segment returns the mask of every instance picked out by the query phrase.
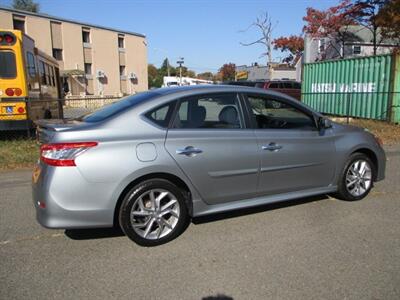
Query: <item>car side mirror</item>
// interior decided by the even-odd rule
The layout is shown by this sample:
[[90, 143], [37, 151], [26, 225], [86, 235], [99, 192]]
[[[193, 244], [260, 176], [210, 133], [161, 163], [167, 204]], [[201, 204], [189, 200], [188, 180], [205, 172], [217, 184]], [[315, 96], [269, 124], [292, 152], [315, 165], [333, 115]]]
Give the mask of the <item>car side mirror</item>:
[[321, 116], [318, 120], [318, 126], [320, 130], [327, 129], [332, 127], [332, 124], [330, 120], [326, 118], [322, 117]]

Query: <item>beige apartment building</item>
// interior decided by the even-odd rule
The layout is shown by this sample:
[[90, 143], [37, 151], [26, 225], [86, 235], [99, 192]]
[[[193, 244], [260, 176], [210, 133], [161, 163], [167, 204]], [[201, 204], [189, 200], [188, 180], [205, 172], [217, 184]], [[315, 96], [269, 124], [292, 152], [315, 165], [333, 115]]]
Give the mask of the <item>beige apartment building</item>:
[[144, 35], [132, 32], [104, 27], [56, 17], [45, 14], [27, 12], [4, 7], [0, 7], [0, 29], [20, 29], [35, 40], [35, 46], [39, 49], [58, 60], [60, 66], [63, 87], [68, 96], [83, 96], [87, 95], [102, 96], [118, 96], [135, 93], [148, 89], [147, 64], [147, 43]]

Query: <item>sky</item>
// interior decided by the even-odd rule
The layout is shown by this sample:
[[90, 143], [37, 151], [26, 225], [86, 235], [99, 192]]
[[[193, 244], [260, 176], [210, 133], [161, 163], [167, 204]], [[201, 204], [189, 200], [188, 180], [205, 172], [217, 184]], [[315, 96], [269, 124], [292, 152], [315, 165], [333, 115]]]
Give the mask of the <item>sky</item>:
[[[255, 62], [265, 64], [266, 58], [260, 56], [265, 50], [259, 45], [244, 47], [239, 42], [252, 42], [260, 37], [260, 33], [253, 27], [248, 28], [261, 14], [268, 12], [275, 26], [272, 34], [273, 38], [301, 33], [304, 24], [302, 20], [307, 7], [325, 9], [337, 4], [339, 0], [205, 0], [67, 0], [36, 0], [40, 5], [40, 12], [75, 20], [139, 33], [146, 35], [148, 48], [148, 62], [160, 67], [164, 59], [168, 56], [171, 65], [175, 65], [179, 57], [184, 57], [184, 65], [198, 73], [209, 71], [216, 72], [225, 63], [233, 62], [237, 65], [249, 65]], [[286, 55], [274, 50], [273, 57], [276, 62]], [[12, 0], [0, 0], [0, 5], [11, 6]]]

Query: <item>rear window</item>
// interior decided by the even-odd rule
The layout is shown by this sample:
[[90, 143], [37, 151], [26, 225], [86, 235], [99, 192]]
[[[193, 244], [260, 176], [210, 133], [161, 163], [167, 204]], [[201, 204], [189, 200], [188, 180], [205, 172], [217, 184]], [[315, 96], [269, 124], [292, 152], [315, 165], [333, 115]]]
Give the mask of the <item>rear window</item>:
[[151, 92], [145, 92], [135, 95], [126, 97], [116, 102], [87, 115], [77, 119], [80, 121], [88, 122], [90, 123], [99, 122], [111, 117], [127, 109], [135, 106], [158, 95], [157, 93]]
[[0, 51], [0, 78], [9, 79], [15, 78], [16, 76], [16, 62], [15, 55], [13, 52], [9, 51]]

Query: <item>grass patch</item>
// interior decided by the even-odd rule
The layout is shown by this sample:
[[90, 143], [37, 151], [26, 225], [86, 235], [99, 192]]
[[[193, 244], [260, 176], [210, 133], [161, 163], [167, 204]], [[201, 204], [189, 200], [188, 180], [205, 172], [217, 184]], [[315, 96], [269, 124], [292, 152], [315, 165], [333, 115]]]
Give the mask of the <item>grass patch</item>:
[[[384, 144], [389, 145], [400, 143], [400, 125], [395, 124], [382, 121], [371, 120], [365, 119], [359, 119], [351, 118], [349, 124], [355, 126], [368, 129], [372, 133], [382, 139]], [[346, 118], [331, 118], [340, 123], [346, 124]]]
[[17, 139], [15, 140], [0, 140], [0, 170], [9, 170], [23, 168], [32, 168], [37, 160], [39, 156], [39, 146], [36, 140], [28, 139]]

